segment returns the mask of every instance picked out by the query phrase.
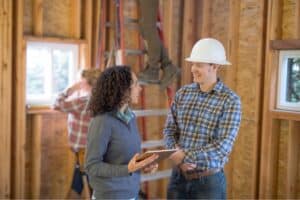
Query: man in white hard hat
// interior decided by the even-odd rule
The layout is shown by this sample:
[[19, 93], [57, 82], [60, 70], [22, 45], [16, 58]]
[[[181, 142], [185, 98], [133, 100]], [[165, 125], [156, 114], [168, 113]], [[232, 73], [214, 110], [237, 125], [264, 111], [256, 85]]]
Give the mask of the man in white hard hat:
[[226, 178], [223, 170], [224, 166], [227, 161], [240, 126], [241, 114], [241, 105], [240, 98], [221, 81], [217, 76], [217, 70], [224, 65], [230, 65], [226, 58], [224, 47], [219, 41], [212, 38], [206, 38], [200, 40], [194, 45], [190, 55], [186, 60], [191, 63], [191, 71], [193, 75], [193, 83], [182, 87], [177, 92], [169, 112], [163, 133], [165, 142], [167, 148], [178, 148], [178, 151], [171, 155], [171, 159], [175, 165], [173, 169], [168, 188], [167, 199], [226, 199]]

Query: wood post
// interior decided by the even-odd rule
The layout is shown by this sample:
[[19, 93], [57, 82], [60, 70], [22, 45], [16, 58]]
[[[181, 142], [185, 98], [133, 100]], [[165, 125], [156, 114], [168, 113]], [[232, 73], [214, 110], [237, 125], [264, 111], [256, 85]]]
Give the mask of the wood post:
[[0, 0], [0, 49], [1, 47], [0, 56], [0, 120], [0, 139], [1, 143], [0, 148], [0, 161], [1, 165], [0, 176], [0, 199], [7, 199], [11, 197], [11, 160], [11, 118], [12, 82], [12, 23], [13, 9], [12, 11], [13, 2], [5, 0]]

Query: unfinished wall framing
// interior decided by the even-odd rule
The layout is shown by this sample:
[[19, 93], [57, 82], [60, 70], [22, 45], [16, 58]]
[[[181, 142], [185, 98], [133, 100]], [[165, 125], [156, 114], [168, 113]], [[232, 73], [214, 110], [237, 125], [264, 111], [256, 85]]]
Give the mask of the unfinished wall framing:
[[[182, 69], [181, 77], [171, 85], [174, 89], [191, 82], [190, 66], [183, 59], [188, 56], [193, 45], [199, 39], [205, 37], [214, 37], [223, 42], [232, 65], [221, 70], [220, 76], [224, 82], [241, 96], [243, 113], [240, 131], [228, 164], [225, 169], [228, 183], [228, 198], [246, 199], [261, 198], [300, 198], [300, 183], [299, 112], [280, 111], [275, 109], [278, 62], [278, 50], [270, 48], [273, 40], [300, 40], [300, 1], [295, 0], [164, 0], [160, 3], [163, 17], [163, 26], [166, 46], [172, 61]], [[108, 20], [115, 21], [113, 1], [105, 5], [101, 4], [102, 0], [16, 0], [10, 1], [0, 0], [0, 20], [5, 26], [1, 27], [1, 48], [8, 51], [1, 51], [0, 57], [1, 65], [0, 71], [1, 83], [0, 128], [5, 134], [0, 133], [2, 154], [0, 160], [3, 165], [0, 175], [0, 192], [3, 198], [65, 198], [71, 180], [73, 164], [73, 154], [68, 150], [67, 139], [66, 115], [46, 109], [26, 109], [25, 88], [26, 73], [25, 62], [26, 39], [80, 43], [81, 66], [90, 67], [103, 66], [106, 61], [98, 58], [100, 45], [103, 50], [112, 49], [115, 32], [113, 28], [105, 31], [99, 29], [101, 16]], [[145, 103], [138, 105], [134, 108], [167, 108], [167, 94], [154, 84], [144, 89]], [[144, 127], [147, 132], [147, 139], [161, 139], [165, 117], [150, 117], [144, 125], [143, 119], [138, 119], [140, 128]], [[151, 194], [150, 198], [166, 198], [167, 178], [161, 181], [149, 183], [147, 187]], [[127, 48], [137, 49], [141, 47], [142, 43], [136, 30], [130, 29], [125, 34]], [[125, 0], [124, 15], [137, 20], [138, 16], [136, 0]], [[127, 63], [133, 66], [133, 70], [137, 73], [143, 68], [142, 63], [133, 56], [128, 56]], [[101, 46], [99, 40], [100, 36], [104, 36], [106, 43]], [[106, 15], [102, 15], [101, 5], [107, 10]], [[165, 163], [161, 168], [168, 167]]]

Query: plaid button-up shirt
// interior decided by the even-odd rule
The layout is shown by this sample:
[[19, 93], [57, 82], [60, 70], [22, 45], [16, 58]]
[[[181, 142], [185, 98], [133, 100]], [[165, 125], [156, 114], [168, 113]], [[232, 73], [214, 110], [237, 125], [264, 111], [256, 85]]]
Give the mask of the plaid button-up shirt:
[[54, 109], [64, 112], [68, 113], [68, 136], [69, 144], [74, 150], [78, 150], [80, 148], [86, 148], [87, 139], [87, 135], [89, 123], [91, 118], [87, 111], [87, 107], [89, 99], [89, 97], [88, 96], [69, 99], [65, 92], [64, 92], [60, 94], [59, 94], [54, 104]]
[[193, 163], [197, 164], [197, 170], [205, 170], [215, 168], [223, 168], [228, 159], [228, 157], [239, 129], [241, 117], [241, 105], [240, 98], [232, 91], [228, 88], [219, 80], [210, 92], [202, 92], [198, 84], [194, 83], [183, 87], [176, 93], [174, 101], [171, 106], [164, 129], [164, 138], [167, 148], [176, 148], [177, 144], [185, 153], [184, 163]]

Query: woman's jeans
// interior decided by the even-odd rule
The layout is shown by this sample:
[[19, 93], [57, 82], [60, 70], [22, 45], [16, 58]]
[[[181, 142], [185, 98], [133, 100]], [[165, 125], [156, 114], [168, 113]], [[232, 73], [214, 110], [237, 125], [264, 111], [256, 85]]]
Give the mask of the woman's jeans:
[[167, 199], [226, 199], [226, 178], [223, 170], [220, 171], [212, 175], [208, 176], [201, 177], [198, 179], [188, 180], [182, 175], [178, 169], [173, 169], [172, 175], [169, 182], [167, 194]]

